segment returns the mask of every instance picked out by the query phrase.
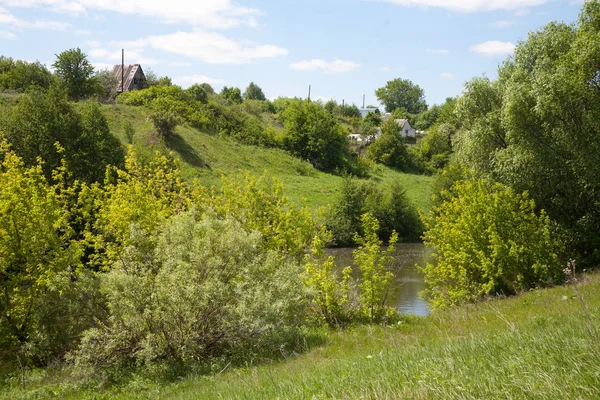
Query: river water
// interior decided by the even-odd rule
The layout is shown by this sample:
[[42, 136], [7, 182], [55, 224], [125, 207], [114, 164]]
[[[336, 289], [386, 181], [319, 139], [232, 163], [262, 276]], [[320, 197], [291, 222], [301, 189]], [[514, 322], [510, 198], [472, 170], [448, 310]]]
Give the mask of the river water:
[[[424, 266], [429, 262], [433, 262], [432, 255], [432, 251], [426, 247], [421, 243], [402, 243], [397, 245], [392, 270], [395, 274], [396, 278], [392, 289], [387, 301], [388, 305], [396, 307], [401, 314], [411, 314], [419, 316], [425, 316], [429, 314], [428, 303], [419, 296], [419, 292], [425, 289], [425, 285], [422, 275], [418, 272], [417, 265]], [[355, 249], [347, 248], [340, 248], [336, 249], [327, 249], [326, 253], [335, 257], [336, 265], [341, 268], [352, 265], [352, 251]]]

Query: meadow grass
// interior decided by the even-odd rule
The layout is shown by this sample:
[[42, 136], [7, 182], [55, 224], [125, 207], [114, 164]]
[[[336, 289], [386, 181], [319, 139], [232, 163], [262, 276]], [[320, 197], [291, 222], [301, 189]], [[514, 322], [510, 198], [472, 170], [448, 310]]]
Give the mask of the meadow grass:
[[50, 385], [41, 372], [34, 377], [30, 391], [24, 391], [14, 384], [5, 386], [1, 398], [33, 398], [37, 397], [135, 399], [391, 399], [401, 398], [432, 399], [519, 399], [524, 398], [557, 399], [595, 398], [600, 392], [600, 346], [598, 334], [600, 323], [600, 275], [596, 274], [587, 277], [577, 290], [571, 285], [530, 292], [516, 297], [483, 302], [434, 313], [424, 318], [408, 317], [400, 324], [392, 326], [362, 326], [323, 333], [326, 344], [309, 349], [303, 354], [285, 353], [277, 360], [258, 360], [258, 366], [225, 369], [209, 375], [187, 375], [174, 380], [166, 380], [139, 373], [121, 385], [99, 391], [96, 386], [70, 383], [67, 379]]
[[[140, 153], [149, 156], [155, 151], [164, 152], [171, 151], [180, 159], [182, 173], [185, 179], [189, 181], [196, 179], [207, 187], [220, 185], [222, 176], [241, 176], [245, 170], [256, 176], [265, 175], [278, 178], [284, 185], [286, 194], [294, 203], [315, 208], [329, 206], [340, 191], [343, 181], [341, 176], [325, 173], [314, 169], [310, 163], [299, 159], [280, 149], [272, 149], [241, 144], [227, 137], [205, 132], [186, 126], [178, 127], [175, 136], [163, 142], [159, 140], [148, 117], [150, 111], [144, 108], [121, 105], [104, 105], [103, 109], [108, 121], [111, 132], [125, 144], [127, 143], [122, 126], [127, 120], [131, 123], [135, 131], [133, 146]], [[429, 211], [434, 177], [399, 172], [383, 166], [377, 165], [372, 168], [370, 179], [381, 185], [390, 185], [394, 182], [400, 182], [413, 204], [425, 211]]]

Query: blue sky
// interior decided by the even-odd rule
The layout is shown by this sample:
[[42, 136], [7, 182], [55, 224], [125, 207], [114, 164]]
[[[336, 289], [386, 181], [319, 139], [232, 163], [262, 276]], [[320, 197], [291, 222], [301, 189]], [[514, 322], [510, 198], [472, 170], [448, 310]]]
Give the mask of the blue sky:
[[373, 91], [393, 78], [410, 79], [424, 89], [429, 104], [442, 103], [446, 97], [459, 95], [464, 82], [475, 76], [495, 77], [498, 64], [511, 53], [518, 41], [526, 39], [527, 33], [551, 21], [575, 22], [583, 1], [579, 0], [196, 0], [0, 0], [0, 55], [40, 62], [50, 66], [58, 52], [79, 46], [98, 69], [120, 62], [120, 49], [125, 48], [126, 63], [139, 63], [185, 87], [195, 82], [209, 82], [218, 90], [224, 85], [245, 88], [251, 80], [258, 84], [269, 98], [280, 96], [306, 96], [310, 83], [313, 98], [329, 99], [362, 105], [362, 95], [366, 94], [368, 104], [378, 104]]

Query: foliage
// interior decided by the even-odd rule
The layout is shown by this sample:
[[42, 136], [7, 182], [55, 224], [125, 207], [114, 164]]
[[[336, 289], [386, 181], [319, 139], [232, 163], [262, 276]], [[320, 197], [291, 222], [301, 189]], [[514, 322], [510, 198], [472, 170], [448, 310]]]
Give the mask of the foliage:
[[179, 119], [177, 115], [170, 111], [166, 110], [157, 110], [150, 115], [150, 118], [158, 134], [164, 139], [174, 135], [176, 127], [181, 124], [181, 120]]
[[95, 266], [109, 266], [117, 260], [121, 252], [129, 245], [130, 233], [130, 226], [134, 224], [151, 236], [155, 235], [160, 224], [167, 219], [190, 208], [189, 190], [182, 180], [173, 158], [157, 155], [149, 162], [143, 162], [131, 149], [126, 157], [124, 170], [113, 168], [113, 174], [109, 174], [100, 199], [96, 200], [98, 207], [96, 219], [92, 222], [95, 234], [93, 240], [96, 248], [99, 249], [98, 258], [90, 263]]
[[432, 217], [425, 217], [426, 231], [423, 237], [427, 245], [435, 248], [437, 263], [427, 265], [423, 270], [428, 288], [425, 293], [433, 308], [440, 308], [476, 300], [488, 295], [500, 294], [509, 295], [523, 290], [560, 282], [563, 276], [557, 253], [559, 247], [557, 241], [552, 237], [549, 217], [543, 212], [538, 216], [535, 212], [535, 204], [526, 193], [520, 194], [498, 183], [490, 183], [482, 180], [456, 182], [450, 191], [442, 191], [444, 202], [432, 210]]
[[379, 126], [381, 125], [382, 120], [380, 115], [376, 113], [369, 111], [366, 115], [363, 120], [366, 123], [371, 123], [372, 125]]
[[[37, 364], [48, 362], [52, 357], [60, 355], [70, 343], [71, 336], [78, 333], [78, 314], [73, 304], [74, 286], [73, 281], [78, 274], [80, 251], [78, 245], [70, 240], [72, 232], [67, 222], [67, 217], [53, 188], [48, 186], [40, 165], [27, 168], [15, 153], [10, 150], [6, 141], [1, 141], [0, 146], [0, 346], [0, 361], [13, 364], [18, 360], [23, 367], [30, 359]], [[71, 318], [71, 311], [76, 314]]]
[[96, 91], [98, 100], [102, 103], [113, 103], [117, 96], [117, 92], [118, 86], [120, 82], [119, 78], [108, 69], [103, 70], [99, 71], [95, 74], [96, 83], [98, 87]]
[[37, 86], [41, 88], [48, 89], [52, 81], [52, 73], [43, 65], [39, 61], [32, 63], [20, 60], [14, 60], [8, 57], [0, 56], [0, 90], [6, 90], [22, 92], [33, 86]]
[[160, 87], [167, 87], [172, 86], [172, 82], [171, 78], [167, 76], [159, 77], [154, 71], [149, 68], [147, 68], [144, 73], [145, 79], [142, 83], [143, 88]]
[[388, 166], [402, 170], [407, 170], [410, 165], [408, 150], [400, 131], [400, 127], [393, 118], [389, 118], [382, 126], [380, 135], [368, 148], [367, 153], [374, 161]]
[[263, 101], [267, 100], [261, 88], [253, 82], [252, 81], [246, 89], [243, 96], [244, 101], [251, 100], [257, 100]]
[[343, 268], [341, 280], [337, 273], [334, 259], [332, 256], [324, 257], [323, 253], [327, 237], [325, 236], [316, 236], [312, 245], [311, 254], [306, 256], [305, 265], [305, 283], [312, 292], [312, 304], [317, 316], [317, 321], [323, 321], [330, 326], [339, 326], [352, 320], [353, 314], [353, 310], [349, 301], [351, 295], [352, 267]]
[[369, 120], [365, 119], [361, 120], [360, 124], [359, 125], [359, 133], [363, 140], [372, 141], [374, 140], [378, 132], [377, 125], [376, 125]]
[[380, 189], [369, 181], [364, 181], [353, 178], [346, 178], [341, 189], [340, 194], [333, 205], [327, 219], [327, 227], [332, 230], [334, 246], [352, 246], [355, 242], [355, 236], [364, 234], [361, 217], [367, 213], [379, 220], [378, 235], [383, 240], [387, 240], [393, 232], [397, 232], [406, 240], [417, 240], [422, 232], [420, 220], [416, 210], [407, 197], [404, 189], [396, 182], [392, 184], [385, 190]]
[[386, 306], [386, 300], [394, 275], [389, 269], [395, 253], [395, 245], [399, 239], [397, 233], [393, 232], [389, 240], [389, 246], [384, 250], [380, 249], [383, 244], [378, 235], [379, 227], [378, 220], [369, 214], [363, 214], [360, 219], [364, 233], [362, 237], [357, 235], [355, 239], [359, 246], [353, 253], [354, 262], [359, 268], [362, 277], [359, 286], [360, 311], [371, 323], [386, 320], [390, 318], [397, 318], [397, 310]]
[[73, 100], [81, 99], [91, 95], [97, 90], [97, 84], [96, 79], [93, 74], [94, 70], [93, 66], [87, 59], [87, 55], [82, 52], [79, 48], [75, 48], [61, 52], [56, 56], [56, 60], [52, 65], [55, 70], [57, 75], [65, 85], [69, 98]]
[[310, 161], [316, 168], [327, 171], [331, 171], [344, 166], [347, 147], [347, 137], [340, 125], [333, 119], [329, 113], [318, 104], [306, 102], [291, 102], [284, 112], [284, 124], [285, 130], [284, 147], [296, 156]]
[[228, 100], [228, 102], [235, 104], [239, 104], [243, 101], [240, 89], [235, 87], [230, 87], [224, 86], [221, 91], [220, 94], [224, 99]]
[[402, 108], [407, 112], [417, 114], [426, 110], [427, 106], [425, 99], [424, 91], [417, 85], [406, 79], [398, 78], [387, 82], [385, 86], [376, 90], [375, 93], [379, 101], [383, 103], [387, 112], [392, 112], [398, 108]]
[[291, 257], [302, 258], [306, 249], [310, 247], [315, 237], [322, 233], [313, 217], [312, 211], [306, 207], [299, 208], [290, 203], [286, 196], [282, 196], [283, 186], [277, 179], [268, 180], [266, 176], [256, 178], [246, 173], [241, 182], [234, 179], [223, 178], [223, 183], [220, 191], [213, 190], [211, 194], [197, 189], [194, 197], [198, 204], [203, 204], [215, 211], [221, 217], [229, 217], [239, 221], [246, 230], [260, 232], [265, 241], [264, 248], [281, 251]]
[[449, 140], [448, 136], [444, 131], [442, 127], [435, 127], [428, 132], [419, 142], [417, 147], [418, 155], [425, 164], [427, 170], [434, 172], [443, 169], [449, 161], [452, 149]]
[[[4, 131], [16, 154], [22, 158], [26, 166], [36, 165], [39, 156], [43, 161], [43, 169], [47, 179], [51, 179], [52, 171], [61, 165], [61, 159], [64, 157], [73, 178], [90, 182], [103, 180], [105, 167], [109, 164], [119, 166], [123, 163], [123, 153], [119, 141], [110, 134], [106, 120], [96, 103], [90, 102], [82, 106], [80, 113], [67, 100], [65, 93], [55, 87], [51, 87], [49, 91], [29, 90], [20, 100], [17, 105], [0, 117], [0, 128]], [[57, 141], [65, 150], [64, 154], [60, 155], [55, 145]]]
[[206, 104], [208, 101], [208, 95], [206, 91], [201, 85], [197, 84], [193, 84], [193, 85], [189, 87], [186, 91], [192, 98], [200, 102], [201, 103]]
[[262, 238], [258, 232], [248, 232], [233, 219], [221, 219], [208, 215], [202, 217], [193, 210], [170, 220], [162, 229], [155, 248], [149, 244], [145, 232], [135, 225], [131, 229], [131, 243], [120, 261], [101, 277], [101, 290], [106, 296], [111, 315], [107, 323], [86, 332], [75, 358], [77, 366], [100, 368], [122, 363], [131, 359], [143, 364], [162, 359], [199, 361], [221, 355], [255, 354], [265, 348], [279, 348], [286, 336], [303, 325], [307, 298], [300, 276], [299, 265], [284, 261], [278, 253], [261, 251], [258, 245]]
[[595, 265], [600, 258], [600, 215], [599, 211], [600, 197], [600, 143], [597, 139], [600, 119], [600, 86], [597, 67], [600, 48], [600, 38], [598, 24], [600, 9], [597, 0], [584, 3], [578, 25], [551, 23], [536, 32], [530, 33], [528, 39], [517, 46], [513, 59], [506, 61], [499, 69], [499, 79], [494, 82], [482, 79], [473, 80], [468, 84], [464, 95], [459, 101], [458, 109], [465, 126], [456, 141], [459, 159], [474, 171], [513, 187], [518, 192], [528, 190], [539, 208], [546, 210], [551, 219], [559, 225], [557, 232], [566, 243], [569, 257], [580, 260], [578, 266]]

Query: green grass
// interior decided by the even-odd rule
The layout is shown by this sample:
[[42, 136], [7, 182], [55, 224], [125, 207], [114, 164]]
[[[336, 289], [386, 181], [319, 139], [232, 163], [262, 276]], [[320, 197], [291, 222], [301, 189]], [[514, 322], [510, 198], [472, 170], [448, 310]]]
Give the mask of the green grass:
[[[134, 147], [141, 153], [148, 154], [156, 150], [163, 152], [167, 150], [173, 151], [180, 158], [183, 176], [188, 180], [196, 178], [205, 186], [219, 185], [223, 176], [235, 176], [246, 170], [255, 175], [267, 174], [277, 178], [284, 183], [287, 196], [295, 203], [312, 207], [328, 206], [340, 190], [343, 178], [338, 176], [317, 171], [307, 162], [291, 156], [283, 150], [244, 145], [225, 137], [200, 131], [187, 126], [177, 128], [177, 135], [166, 142], [166, 146], [158, 140], [148, 119], [149, 111], [143, 108], [120, 105], [102, 106], [112, 132], [124, 143], [127, 143], [123, 133], [123, 123], [128, 120], [135, 128]], [[389, 185], [396, 180], [407, 190], [407, 195], [416, 206], [426, 211], [430, 209], [430, 200], [434, 177], [402, 173], [382, 166], [375, 166], [371, 178], [383, 185]]]
[[171, 399], [343, 399], [365, 398], [392, 399], [400, 398], [433, 399], [517, 399], [524, 398], [555, 399], [596, 398], [600, 390], [600, 346], [598, 334], [600, 323], [600, 276], [596, 274], [580, 285], [581, 302], [573, 285], [531, 292], [514, 298], [484, 302], [433, 314], [425, 318], [409, 318], [403, 323], [393, 327], [363, 326], [344, 331], [331, 331], [326, 334], [326, 343], [303, 354], [287, 354], [284, 362], [262, 360], [258, 366], [226, 370], [212, 375], [189, 375], [170, 382], [141, 374], [135, 375], [124, 384], [98, 393], [95, 386], [79, 386], [64, 379], [52, 384], [42, 372], [30, 382], [32, 391], [24, 392], [15, 385], [5, 387], [0, 398], [34, 398], [38, 395], [58, 398]]

